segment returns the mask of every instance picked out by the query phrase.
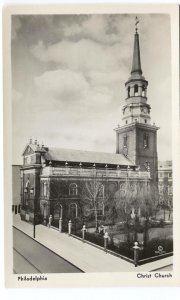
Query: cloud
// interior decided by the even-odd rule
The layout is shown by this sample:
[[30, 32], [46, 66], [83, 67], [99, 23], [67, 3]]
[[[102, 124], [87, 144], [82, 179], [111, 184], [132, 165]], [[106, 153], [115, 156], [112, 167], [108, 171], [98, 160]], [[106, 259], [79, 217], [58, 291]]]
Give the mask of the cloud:
[[[113, 106], [112, 105], [114, 95], [111, 86], [112, 82], [109, 81], [109, 86], [102, 80], [101, 82], [94, 84], [93, 74], [87, 77], [82, 73], [74, 72], [68, 69], [58, 69], [60, 70], [49, 71], [44, 73], [40, 76], [34, 79], [37, 90], [36, 97], [36, 105], [33, 104], [33, 108], [42, 111], [42, 106], [46, 111], [53, 110], [58, 110], [62, 113], [69, 116], [70, 113], [76, 112], [78, 118], [92, 118], [95, 116], [100, 115], [106, 110], [109, 105]], [[102, 78], [104, 75], [102, 73]]]
[[121, 65], [125, 65], [125, 60], [121, 58], [126, 52], [126, 56], [129, 51], [129, 49], [125, 47], [120, 44], [110, 45], [103, 45], [91, 40], [83, 39], [76, 42], [68, 41], [64, 40], [58, 43], [51, 45], [47, 46], [41, 41], [36, 45], [31, 48], [31, 52], [39, 61], [48, 63], [49, 62], [58, 63], [65, 68], [78, 71], [78, 70], [83, 71], [93, 70], [104, 71], [115, 71], [119, 70]]
[[70, 70], [57, 70], [53, 71], [49, 71], [44, 73], [40, 76], [35, 78], [35, 83], [36, 85], [40, 90], [43, 94], [46, 93], [50, 94], [52, 96], [61, 98], [62, 97], [66, 98], [67, 99], [72, 97], [70, 96], [76, 97], [76, 95], [80, 95], [82, 91], [88, 89], [88, 84], [84, 76], [80, 73], [74, 72]]
[[98, 42], [110, 44], [112, 43], [116, 43], [120, 41], [120, 37], [117, 30], [115, 33], [110, 31], [110, 27], [112, 22], [114, 23], [112, 17], [103, 15], [91, 15], [93, 16], [89, 16], [85, 19], [83, 19], [81, 23], [73, 24], [70, 25], [65, 27], [63, 32], [65, 37], [72, 38], [70, 39], [75, 38], [75, 37], [80, 39], [85, 38], [91, 39]]
[[58, 42], [64, 39], [75, 41], [83, 39], [90, 39], [101, 43], [108, 44], [120, 42], [125, 36], [126, 38], [127, 30], [130, 34], [130, 25], [132, 21], [132, 17], [128, 15], [115, 14], [113, 15], [103, 14], [93, 15], [82, 14], [78, 15], [23, 15], [13, 16], [12, 21], [12, 27], [15, 28], [17, 22], [17, 27], [21, 22], [22, 26], [22, 30], [20, 32], [20, 36], [21, 40], [28, 42], [29, 45], [37, 43], [39, 35], [46, 44]]
[[123, 71], [122, 68], [120, 72], [120, 70], [109, 72], [100, 72], [90, 71], [88, 74], [88, 76], [93, 84], [96, 85], [102, 85], [100, 84], [107, 85], [111, 85], [112, 83], [116, 84], [120, 82], [121, 80], [124, 81], [125, 79], [123, 75], [124, 72], [126, 68], [125, 67]]

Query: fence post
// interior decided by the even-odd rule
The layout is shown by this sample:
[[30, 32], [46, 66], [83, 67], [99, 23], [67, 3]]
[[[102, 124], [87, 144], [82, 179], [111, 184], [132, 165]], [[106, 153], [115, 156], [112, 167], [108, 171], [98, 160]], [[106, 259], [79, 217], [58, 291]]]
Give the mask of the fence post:
[[52, 215], [49, 216], [49, 221], [48, 226], [50, 229], [52, 222]]
[[85, 225], [83, 225], [82, 232], [82, 239], [84, 243], [86, 229]]
[[134, 251], [134, 263], [135, 267], [137, 267], [139, 258], [139, 253], [140, 247], [138, 246], [138, 242], [135, 242], [133, 247]]
[[108, 239], [109, 235], [108, 237], [108, 232], [105, 232], [104, 237], [104, 249], [107, 254], [107, 249]]
[[68, 233], [69, 237], [71, 234], [71, 230], [72, 224], [71, 220], [69, 220], [68, 227]]
[[62, 230], [62, 218], [60, 218], [59, 221], [59, 231], [61, 234]]

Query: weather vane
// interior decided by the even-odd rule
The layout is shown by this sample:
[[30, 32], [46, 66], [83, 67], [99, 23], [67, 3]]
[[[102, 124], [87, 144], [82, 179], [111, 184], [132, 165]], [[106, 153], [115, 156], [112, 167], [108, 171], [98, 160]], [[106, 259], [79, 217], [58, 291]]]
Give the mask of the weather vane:
[[137, 34], [138, 29], [137, 24], [138, 26], [139, 21], [137, 16], [136, 15], [135, 22], [135, 29]]

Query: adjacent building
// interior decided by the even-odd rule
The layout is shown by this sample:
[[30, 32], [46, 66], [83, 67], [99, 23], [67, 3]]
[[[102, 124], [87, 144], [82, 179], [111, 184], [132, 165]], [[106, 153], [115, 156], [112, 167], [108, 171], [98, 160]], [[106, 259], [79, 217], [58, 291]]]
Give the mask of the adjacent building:
[[12, 168], [12, 205], [20, 205], [21, 201], [21, 179], [20, 175], [21, 171], [20, 172], [21, 166], [19, 165], [13, 165]]
[[172, 162], [171, 160], [169, 161], [159, 161], [158, 164], [158, 179], [159, 197], [159, 204], [171, 208], [173, 207], [173, 177]]

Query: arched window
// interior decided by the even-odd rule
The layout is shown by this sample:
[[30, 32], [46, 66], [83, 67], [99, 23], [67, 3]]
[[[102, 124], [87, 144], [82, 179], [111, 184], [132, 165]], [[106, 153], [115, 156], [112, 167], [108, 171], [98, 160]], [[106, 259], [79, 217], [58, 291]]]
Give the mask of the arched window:
[[76, 196], [78, 194], [77, 185], [78, 184], [72, 183], [71, 183], [69, 187], [69, 195]]
[[102, 184], [99, 185], [98, 195], [100, 198], [104, 198], [104, 185]]
[[149, 146], [149, 136], [146, 132], [145, 134], [144, 132], [143, 143], [144, 148], [148, 148]]
[[41, 196], [43, 196], [44, 190], [44, 183], [42, 181], [40, 186], [41, 188], [40, 194], [41, 192]]
[[58, 219], [62, 218], [62, 205], [60, 204], [56, 204], [58, 205], [55, 205], [54, 209], [54, 213], [53, 214], [54, 220], [60, 220]]
[[28, 188], [30, 187], [30, 184], [29, 177], [26, 182], [25, 187]]
[[47, 202], [46, 204], [45, 202], [41, 204], [41, 213], [43, 217], [44, 220], [46, 220], [47, 216]]
[[47, 182], [44, 182], [44, 196], [47, 196]]
[[144, 84], [142, 87], [142, 96], [145, 97], [146, 95], [146, 88]]
[[138, 96], [138, 85], [135, 85], [134, 88], [134, 96]]
[[120, 193], [121, 197], [125, 197], [126, 193], [126, 183], [122, 183], [120, 186]]
[[173, 192], [172, 185], [169, 185], [168, 188], [168, 195], [172, 195]]
[[72, 203], [69, 205], [69, 209], [68, 214], [69, 219], [73, 221], [77, 216], [78, 215], [77, 210], [77, 204], [76, 203]]
[[123, 138], [123, 146], [126, 147], [127, 147], [127, 136], [126, 134]]
[[28, 206], [28, 203], [30, 199], [30, 182], [29, 178], [28, 178], [25, 185], [24, 194], [25, 192], [24, 197], [24, 202], [25, 206]]
[[45, 197], [47, 197], [47, 182], [45, 181], [43, 181], [41, 185], [41, 195]]
[[130, 97], [130, 86], [128, 86], [128, 91], [127, 89], [128, 93], [128, 97]]

